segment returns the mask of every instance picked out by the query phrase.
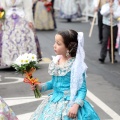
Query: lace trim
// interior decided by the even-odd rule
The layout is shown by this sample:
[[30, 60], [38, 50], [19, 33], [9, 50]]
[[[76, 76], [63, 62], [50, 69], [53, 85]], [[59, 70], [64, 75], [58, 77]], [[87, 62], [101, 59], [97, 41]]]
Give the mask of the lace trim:
[[[55, 63], [53, 59], [52, 61], [49, 65], [48, 73], [51, 75], [59, 76], [63, 76], [67, 74], [67, 73], [71, 71], [71, 68], [74, 61], [74, 58], [71, 58], [68, 60], [67, 61], [63, 66], [58, 65], [56, 62]], [[59, 60], [58, 58], [57, 62]]]
[[76, 99], [74, 103], [75, 103], [81, 106], [81, 108], [84, 104], [83, 100], [79, 99]]

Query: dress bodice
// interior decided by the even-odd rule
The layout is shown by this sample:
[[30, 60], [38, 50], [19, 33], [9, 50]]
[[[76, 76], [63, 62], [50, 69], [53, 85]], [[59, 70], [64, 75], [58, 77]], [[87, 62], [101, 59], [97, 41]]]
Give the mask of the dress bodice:
[[64, 97], [65, 98], [67, 97], [68, 100], [70, 97], [70, 84], [71, 68], [74, 61], [74, 58], [70, 58], [65, 64], [61, 66], [56, 63], [53, 61], [50, 63], [48, 72], [51, 76], [52, 74], [52, 80], [47, 83], [46, 83], [42, 85], [42, 91], [46, 91], [45, 90], [52, 86], [53, 91], [51, 100], [55, 102], [59, 100]]

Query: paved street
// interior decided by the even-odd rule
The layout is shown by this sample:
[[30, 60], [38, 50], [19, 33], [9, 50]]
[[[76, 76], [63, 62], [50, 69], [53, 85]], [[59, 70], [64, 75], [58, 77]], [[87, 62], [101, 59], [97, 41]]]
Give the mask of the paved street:
[[[53, 31], [37, 31], [37, 33], [39, 37], [40, 42], [43, 56], [43, 61], [39, 63], [40, 68], [35, 72], [34, 76], [38, 78], [40, 82], [44, 82], [50, 80], [51, 78], [47, 72], [49, 62], [53, 58], [50, 56], [55, 55], [53, 50], [54, 38], [54, 37], [58, 30], [73, 29], [77, 31], [82, 31], [84, 32], [85, 42], [86, 62], [88, 66], [87, 79], [87, 84], [88, 90], [86, 99], [90, 102], [97, 112], [100, 117], [101, 120], [120, 120], [120, 67], [120, 56], [118, 56], [118, 52], [116, 52], [116, 58], [119, 62], [116, 64], [110, 64], [108, 56], [106, 59], [105, 64], [100, 64], [98, 61], [101, 45], [98, 44], [97, 26], [94, 27], [93, 33], [91, 38], [88, 37], [90, 27], [90, 23], [86, 23], [85, 21], [74, 21], [71, 23], [67, 23], [66, 21], [57, 19], [57, 30]], [[40, 99], [35, 99], [34, 96], [33, 91], [30, 90], [30, 86], [29, 85], [22, 82], [23, 80], [23, 76], [17, 73], [12, 69], [0, 69], [0, 94], [17, 115], [19, 119], [20, 120], [29, 120], [30, 116], [37, 107], [41, 102], [42, 100], [46, 98], [48, 93], [52, 91], [45, 92]]]

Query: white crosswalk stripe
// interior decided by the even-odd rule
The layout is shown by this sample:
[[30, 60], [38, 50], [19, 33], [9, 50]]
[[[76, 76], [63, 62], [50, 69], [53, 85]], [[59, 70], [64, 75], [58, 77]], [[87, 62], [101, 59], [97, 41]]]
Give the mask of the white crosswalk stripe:
[[[9, 106], [12, 106], [19, 105], [32, 102], [37, 101], [39, 101], [45, 99], [47, 97], [49, 97], [44, 95], [40, 98], [37, 98], [37, 100], [34, 96], [26, 97], [20, 97], [8, 98], [4, 98], [4, 99]], [[17, 115], [18, 119], [21, 120], [29, 120], [31, 115], [32, 115], [33, 112], [28, 112], [30, 113], [20, 114], [22, 115]]]

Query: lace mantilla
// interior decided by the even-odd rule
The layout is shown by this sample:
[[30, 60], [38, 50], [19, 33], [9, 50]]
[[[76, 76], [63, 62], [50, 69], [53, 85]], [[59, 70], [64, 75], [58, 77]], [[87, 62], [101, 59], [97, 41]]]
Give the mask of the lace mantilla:
[[71, 58], [67, 60], [65, 64], [61, 66], [62, 65], [58, 65], [57, 63], [60, 58], [60, 56], [55, 56], [57, 57], [53, 57], [53, 59], [51, 63], [50, 62], [48, 72], [50, 75], [59, 76], [63, 76], [67, 74], [67, 73], [71, 71], [71, 68], [74, 61], [74, 58]]

